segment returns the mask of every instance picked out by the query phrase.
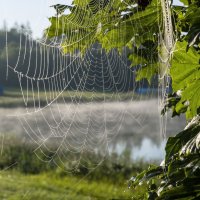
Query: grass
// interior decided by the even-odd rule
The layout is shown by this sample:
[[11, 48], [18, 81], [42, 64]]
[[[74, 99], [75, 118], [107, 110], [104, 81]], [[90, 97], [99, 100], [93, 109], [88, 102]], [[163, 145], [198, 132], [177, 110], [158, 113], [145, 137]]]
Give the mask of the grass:
[[[91, 102], [96, 102], [105, 101], [106, 99], [107, 102], [114, 101], [124, 101], [133, 99], [137, 100], [138, 96], [132, 92], [122, 93], [109, 93], [93, 92], [83, 91], [85, 92], [79, 91], [65, 91], [61, 94], [58, 93], [60, 92], [48, 92], [40, 91], [39, 98], [38, 97], [38, 92], [36, 91], [33, 92], [30, 90], [27, 95], [26, 91], [24, 91], [24, 95], [26, 99], [28, 96], [28, 106], [33, 106], [34, 104], [37, 105], [43, 106], [47, 104], [47, 99], [49, 103], [56, 98], [58, 103], [62, 103], [66, 102], [73, 103], [79, 102], [80, 103]], [[23, 107], [24, 105], [24, 101], [20, 90], [15, 88], [5, 88], [4, 96], [0, 96], [0, 107]], [[34, 101], [35, 98], [35, 103]]]
[[[40, 161], [33, 152], [35, 148], [34, 145], [24, 143], [15, 138], [5, 138], [4, 143], [4, 149], [0, 157], [0, 200], [19, 200], [23, 199], [32, 200], [109, 200], [113, 199], [117, 200], [133, 199], [137, 200], [144, 199], [143, 195], [145, 194], [145, 187], [141, 187], [134, 191], [128, 188], [128, 182], [129, 178], [144, 169], [145, 163], [139, 162], [133, 164], [130, 160], [130, 155], [125, 152], [125, 153], [120, 156], [114, 155], [108, 159], [107, 159], [98, 167], [94, 170], [88, 170], [91, 166], [97, 155], [94, 154], [86, 156], [90, 159], [85, 169], [81, 164], [73, 174], [66, 171], [53, 163], [45, 162]], [[68, 166], [71, 162], [70, 156], [67, 160], [62, 159], [62, 162]], [[43, 153], [48, 156], [50, 156], [49, 152], [44, 150]], [[70, 153], [65, 152], [65, 156]]]
[[50, 173], [46, 173], [35, 175], [25, 175], [16, 171], [0, 171], [0, 199], [3, 200], [37, 200], [99, 200], [103, 200], [120, 199], [118, 200], [133, 199], [137, 200], [145, 198], [142, 196], [145, 192], [144, 188], [142, 187], [133, 192], [134, 191], [129, 190], [127, 184], [122, 185], [99, 181], [93, 181], [85, 179], [81, 179], [72, 176], [58, 177]]

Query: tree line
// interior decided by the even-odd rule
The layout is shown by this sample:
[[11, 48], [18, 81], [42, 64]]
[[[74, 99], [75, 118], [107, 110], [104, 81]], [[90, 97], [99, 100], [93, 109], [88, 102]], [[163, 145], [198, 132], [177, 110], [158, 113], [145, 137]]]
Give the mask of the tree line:
[[[31, 81], [27, 81], [26, 75], [31, 78], [36, 79], [43, 79], [48, 85], [46, 77], [52, 77], [57, 73], [61, 72], [62, 76], [68, 83], [66, 89], [73, 90], [79, 89], [84, 90], [93, 91], [116, 92], [123, 92], [132, 91], [136, 88], [149, 86], [146, 80], [142, 80], [135, 85], [135, 73], [131, 65], [131, 61], [126, 57], [130, 52], [126, 47], [120, 56], [116, 49], [113, 49], [108, 53], [102, 49], [101, 45], [97, 43], [93, 44], [83, 57], [75, 55], [76, 57], [66, 54], [62, 54], [58, 49], [54, 48], [43, 47], [35, 40], [31, 36], [31, 30], [29, 25], [22, 25], [20, 26], [16, 25], [7, 31], [5, 27], [0, 30], [0, 84], [7, 87], [19, 87], [19, 75], [22, 74], [26, 76], [20, 78], [22, 86], [26, 87], [28, 82], [29, 86]], [[34, 87], [38, 86], [38, 83], [33, 85]], [[11, 67], [7, 69], [7, 64]], [[8, 78], [6, 75], [8, 69]], [[39, 84], [43, 84], [40, 80]], [[56, 77], [61, 79], [61, 76]]]

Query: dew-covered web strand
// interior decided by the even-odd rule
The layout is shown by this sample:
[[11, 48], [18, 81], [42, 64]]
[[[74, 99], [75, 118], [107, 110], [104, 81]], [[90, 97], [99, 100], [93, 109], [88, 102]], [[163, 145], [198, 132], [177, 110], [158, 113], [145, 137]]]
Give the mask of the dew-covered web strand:
[[[30, 35], [26, 34], [23, 48], [25, 52], [22, 52], [22, 41], [23, 33], [20, 34], [18, 57], [15, 66], [10, 66], [8, 58], [8, 69], [12, 70], [17, 74], [24, 102], [27, 112], [18, 114], [17, 116], [25, 131], [29, 136], [38, 146], [35, 151], [36, 155], [38, 150], [46, 156], [42, 149], [43, 148], [54, 154], [48, 161], [54, 160], [58, 156], [60, 164], [64, 166], [66, 161], [62, 160], [63, 155], [67, 159], [65, 151], [73, 154], [80, 153], [80, 155], [76, 160], [76, 169], [79, 165], [83, 165], [82, 161], [85, 161], [83, 154], [86, 152], [96, 152], [96, 146], [99, 141], [99, 148], [103, 146], [105, 153], [108, 149], [109, 143], [119, 132], [124, 120], [124, 116], [128, 113], [141, 127], [143, 123], [142, 115], [139, 113], [131, 113], [124, 107], [115, 117], [118, 123], [109, 127], [109, 123], [113, 123], [116, 121], [110, 117], [107, 108], [107, 91], [111, 91], [112, 97], [118, 99], [115, 101], [119, 102], [123, 99], [122, 94], [128, 81], [127, 72], [132, 70], [129, 64], [124, 62], [123, 55], [118, 54], [116, 50], [111, 50], [108, 54], [100, 47], [95, 47], [91, 46], [88, 50], [87, 44], [82, 50], [87, 53], [84, 57], [79, 57], [83, 53], [63, 55], [62, 48], [70, 47], [76, 44], [81, 47], [83, 46], [82, 42], [87, 36], [96, 32], [97, 26], [96, 21], [84, 22], [79, 16], [78, 8], [73, 15], [61, 23], [68, 23], [77, 28], [94, 28], [94, 30], [85, 35], [83, 31], [80, 37], [75, 39], [71, 39], [75, 33], [71, 29], [67, 29], [66, 36], [56, 37], [50, 40], [45, 37], [39, 40], [32, 39]], [[166, 45], [169, 41], [169, 45], [163, 47], [167, 52], [165, 59], [160, 55], [161, 62], [168, 66], [169, 56], [172, 50], [172, 35], [167, 38], [162, 38], [163, 28], [167, 30], [167, 36], [171, 30], [169, 29], [171, 21], [165, 16], [169, 16], [168, 7], [165, 6], [164, 21], [167, 20], [166, 25], [160, 25], [160, 43]], [[84, 104], [89, 108], [86, 116], [87, 120], [83, 121], [80, 112], [82, 108], [82, 99], [86, 90], [91, 93], [90, 101]], [[104, 90], [102, 90], [103, 100], [100, 102], [104, 104], [101, 112], [97, 110], [93, 111], [93, 106], [97, 106], [98, 92], [94, 86], [96, 84]], [[73, 93], [68, 92], [71, 99], [70, 103], [65, 100], [65, 93], [72, 81], [76, 81], [75, 76], [79, 76], [79, 83], [76, 83], [76, 88]], [[31, 69], [32, 55], [34, 45], [39, 54], [36, 53], [34, 74], [30, 74]], [[47, 142], [52, 139], [59, 140], [59, 144], [53, 152]], [[162, 92], [169, 84], [169, 78], [165, 74], [159, 79], [164, 79], [162, 87]], [[132, 24], [133, 32], [143, 28], [139, 19], [137, 24]], [[128, 101], [142, 100], [142, 95], [138, 94], [136, 98], [133, 94]], [[41, 121], [48, 127], [46, 136], [40, 127]], [[28, 58], [28, 66], [25, 66], [27, 71], [21, 71], [20, 60], [23, 66]], [[40, 96], [43, 91], [46, 101], [45, 105], [41, 105], [41, 100]], [[160, 100], [161, 105], [166, 97], [166, 93], [161, 92]], [[106, 22], [106, 17], [104, 14], [101, 19], [105, 22], [100, 26], [105, 26], [109, 21]], [[160, 126], [165, 128], [161, 131], [166, 133], [165, 126], [165, 121], [163, 121]], [[33, 108], [29, 108], [28, 104], [31, 99], [33, 100]], [[116, 65], [120, 65], [123, 69], [116, 72]], [[22, 84], [22, 79], [27, 81], [27, 86], [25, 88]], [[50, 59], [53, 59], [53, 69], [50, 69]], [[120, 21], [120, 17], [113, 19], [116, 23]], [[95, 38], [90, 38], [90, 43], [95, 43]], [[102, 127], [99, 127], [98, 120], [102, 120]], [[153, 33], [144, 31], [144, 34], [153, 35]], [[100, 164], [106, 155], [105, 154], [96, 166]], [[70, 78], [66, 77], [66, 72], [70, 72]], [[144, 82], [141, 81], [139, 87], [143, 87]], [[79, 70], [83, 71], [83, 75], [79, 75]], [[90, 75], [90, 70], [94, 71], [94, 75]], [[107, 39], [108, 44], [112, 44], [111, 40]], [[104, 83], [109, 80], [111, 85]], [[93, 83], [87, 84], [88, 79]], [[67, 37], [67, 43], [62, 45], [66, 39]], [[74, 64], [77, 66], [75, 70], [73, 68]], [[84, 138], [81, 142], [79, 137]], [[134, 85], [132, 92], [136, 89]], [[150, 92], [149, 97], [154, 94]], [[162, 19], [158, 16], [162, 24]], [[100, 56], [96, 53], [100, 51]], [[117, 35], [120, 36], [120, 30]], [[62, 107], [59, 101], [62, 101]], [[121, 85], [118, 89], [119, 82]], [[92, 89], [89, 87], [93, 84]], [[9, 59], [9, 51], [7, 55]], [[42, 161], [44, 160], [38, 155]], [[60, 165], [55, 161], [58, 166]]]
[[[169, 88], [170, 82], [171, 81], [168, 72], [169, 69], [171, 64], [171, 60], [174, 50], [176, 42], [175, 40], [176, 36], [175, 37], [173, 29], [172, 20], [170, 6], [169, 1], [165, 0], [161, 1], [162, 12], [163, 18], [161, 18], [162, 23], [160, 23], [160, 33], [161, 31], [160, 38], [160, 45], [162, 49], [161, 48], [162, 53], [158, 55], [160, 60], [161, 66], [161, 70], [159, 78], [161, 84], [160, 85], [160, 90], [159, 95], [160, 95], [159, 99], [160, 109], [162, 109], [165, 105], [167, 97], [167, 93]], [[159, 119], [161, 119], [160, 124], [161, 129], [161, 133], [164, 138], [166, 138], [167, 117], [167, 113], [166, 112], [164, 116]]]

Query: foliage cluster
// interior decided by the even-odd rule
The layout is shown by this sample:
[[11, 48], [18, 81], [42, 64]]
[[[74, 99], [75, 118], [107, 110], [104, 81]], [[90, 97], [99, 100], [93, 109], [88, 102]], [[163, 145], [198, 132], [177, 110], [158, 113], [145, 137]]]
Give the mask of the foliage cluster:
[[[188, 121], [189, 122], [185, 129], [174, 137], [170, 137], [168, 140], [165, 148], [166, 152], [165, 159], [161, 165], [162, 166], [152, 166], [134, 179], [133, 186], [140, 182], [149, 180], [149, 192], [148, 199], [192, 199], [200, 199], [200, 193], [199, 189], [200, 181], [200, 153], [199, 137], [200, 131], [200, 122], [199, 118], [200, 110], [200, 64], [199, 62], [200, 58], [199, 38], [200, 30], [200, 20], [199, 16], [200, 6], [198, 1], [181, 1], [186, 5], [182, 6], [173, 6], [172, 9], [174, 13], [174, 17], [176, 22], [176, 29], [177, 41], [171, 65], [170, 74], [172, 81], [173, 94], [170, 94], [163, 110], [163, 115], [168, 109], [172, 109], [172, 117], [185, 113]], [[155, 184], [157, 179], [160, 184]]]
[[[64, 54], [71, 53], [80, 52], [83, 57], [87, 50], [97, 41], [107, 53], [113, 49], [117, 49], [121, 55], [125, 47], [130, 49], [128, 57], [135, 72], [136, 69], [136, 80], [139, 81], [145, 78], [150, 82], [153, 75], [159, 71], [159, 67], [157, 63], [158, 59], [157, 54], [158, 56], [159, 24], [159, 20], [158, 15], [161, 15], [161, 6], [159, 1], [155, 0], [142, 2], [144, 1], [120, 0], [104, 0], [99, 2], [92, 0], [83, 0], [85, 1], [74, 0], [71, 6], [58, 4], [54, 6], [57, 12], [57, 16], [49, 18], [51, 24], [49, 28], [46, 29], [46, 34], [49, 38], [58, 37], [58, 38], [62, 37], [61, 43]], [[65, 14], [65, 10], [69, 10], [70, 14]]]

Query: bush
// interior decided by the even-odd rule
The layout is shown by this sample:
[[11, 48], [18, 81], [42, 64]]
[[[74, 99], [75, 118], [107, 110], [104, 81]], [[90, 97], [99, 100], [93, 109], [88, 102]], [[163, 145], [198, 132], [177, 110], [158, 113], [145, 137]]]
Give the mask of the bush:
[[102, 180], [116, 182], [120, 183], [128, 179], [132, 176], [139, 172], [147, 166], [144, 162], [140, 161], [134, 163], [132, 162], [130, 152], [125, 151], [122, 155], [118, 155], [114, 153], [109, 157], [104, 158], [103, 161], [95, 166], [94, 164], [98, 160], [101, 155], [99, 154], [84, 153], [82, 156], [88, 160], [84, 162], [79, 165], [75, 167], [76, 162], [72, 161], [77, 159], [78, 155], [70, 154], [70, 152], [66, 152], [62, 151], [62, 155], [57, 156], [53, 157], [55, 155], [50, 151], [44, 148], [36, 150], [36, 146], [32, 144], [26, 142], [15, 138], [10, 138], [5, 141], [4, 150], [1, 156], [0, 163], [0, 169], [14, 169], [26, 174], [36, 174], [47, 171], [54, 170], [56, 176], [69, 176], [69, 169], [75, 169], [71, 174], [74, 176], [82, 177], [87, 176], [88, 179]]
[[34, 151], [36, 147], [32, 144], [31, 144], [24, 142], [19, 142], [18, 140], [14, 139], [8, 139], [12, 141], [12, 144], [8, 144], [4, 145], [4, 149], [2, 154], [0, 158], [0, 169], [16, 169], [20, 171], [20, 172], [27, 173], [35, 174], [48, 170], [52, 169], [56, 167], [52, 162], [44, 162], [38, 158], [34, 152]]

